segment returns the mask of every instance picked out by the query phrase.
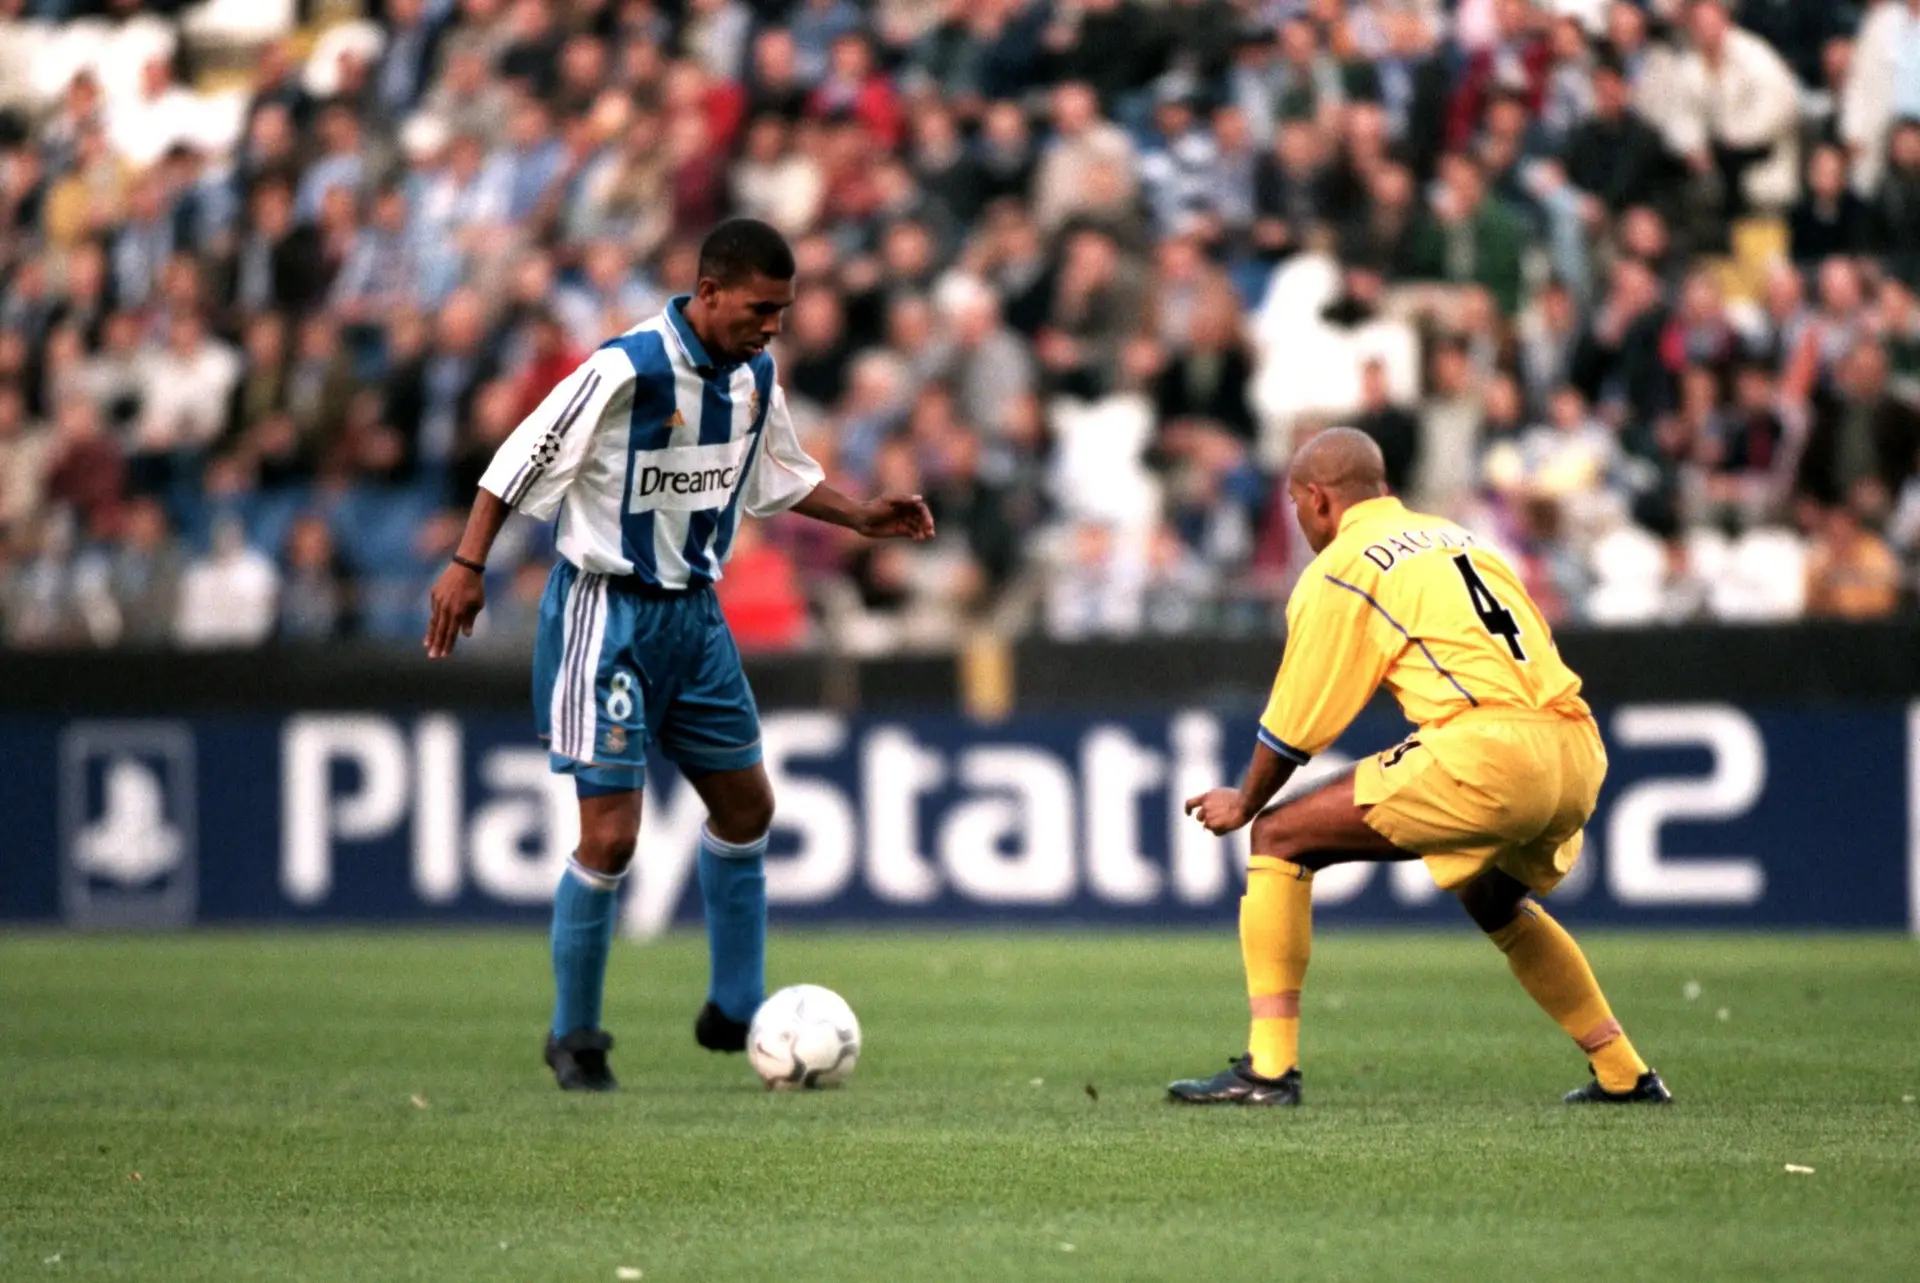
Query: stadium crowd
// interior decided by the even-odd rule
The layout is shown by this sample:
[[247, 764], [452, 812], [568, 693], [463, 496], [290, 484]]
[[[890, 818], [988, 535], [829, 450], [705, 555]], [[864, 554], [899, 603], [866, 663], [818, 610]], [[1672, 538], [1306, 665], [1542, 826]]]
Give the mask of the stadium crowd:
[[[0, 635], [9, 646], [238, 645], [357, 636], [417, 642], [427, 594], [493, 447], [585, 353], [690, 287], [697, 238], [730, 212], [768, 219], [795, 241], [800, 291], [776, 353], [805, 443], [838, 482], [927, 493], [942, 532], [929, 546], [858, 545], [795, 517], [743, 532], [721, 591], [743, 646], [945, 646], [975, 625], [1068, 637], [1271, 629], [1306, 553], [1285, 502], [1284, 465], [1301, 435], [1340, 422], [1372, 433], [1409, 501], [1465, 519], [1506, 548], [1556, 621], [1599, 624], [1883, 616], [1913, 604], [1920, 531], [1920, 0], [1862, 6], [1789, 0], [1162, 0], [386, 0], [369, 4], [0, 0]], [[493, 558], [486, 637], [524, 646], [552, 552], [549, 531], [515, 523]]]

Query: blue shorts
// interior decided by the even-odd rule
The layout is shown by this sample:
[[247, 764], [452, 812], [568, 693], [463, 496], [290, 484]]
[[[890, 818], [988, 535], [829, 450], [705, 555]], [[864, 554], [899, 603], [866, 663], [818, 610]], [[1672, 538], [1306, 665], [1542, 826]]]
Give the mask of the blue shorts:
[[646, 587], [636, 580], [585, 573], [563, 560], [553, 570], [542, 601], [534, 658], [533, 691], [536, 724], [556, 772], [576, 775], [583, 796], [640, 788], [650, 740], [689, 776], [749, 768], [762, 759], [757, 708], [732, 637], [710, 586], [672, 593]]

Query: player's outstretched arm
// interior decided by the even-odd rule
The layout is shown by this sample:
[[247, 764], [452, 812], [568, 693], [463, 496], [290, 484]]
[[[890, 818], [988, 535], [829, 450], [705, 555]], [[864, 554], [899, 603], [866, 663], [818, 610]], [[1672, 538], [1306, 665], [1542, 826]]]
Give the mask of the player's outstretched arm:
[[932, 538], [935, 532], [934, 521], [921, 495], [883, 494], [864, 501], [854, 500], [822, 482], [793, 507], [793, 511], [812, 518], [850, 529], [869, 538], [905, 537], [919, 543]]
[[1253, 756], [1240, 789], [1219, 788], [1188, 798], [1183, 809], [1211, 831], [1221, 835], [1235, 831], [1249, 822], [1269, 803], [1292, 775], [1295, 765], [1262, 742], [1256, 741]]
[[484, 604], [484, 577], [478, 568], [483, 566], [510, 508], [501, 498], [484, 488], [478, 492], [458, 548], [449, 564], [437, 579], [430, 595], [430, 621], [424, 644], [429, 657], [436, 659], [451, 655], [459, 635], [471, 636], [473, 625]]

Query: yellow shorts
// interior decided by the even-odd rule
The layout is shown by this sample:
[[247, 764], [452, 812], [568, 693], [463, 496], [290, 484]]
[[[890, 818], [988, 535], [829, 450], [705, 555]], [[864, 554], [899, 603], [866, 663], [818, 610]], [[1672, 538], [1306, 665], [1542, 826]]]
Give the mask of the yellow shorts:
[[1607, 762], [1596, 726], [1590, 717], [1569, 718], [1550, 712], [1486, 708], [1468, 711], [1437, 728], [1423, 728], [1397, 746], [1360, 762], [1354, 778], [1355, 803], [1369, 807], [1365, 822], [1399, 848], [1420, 854], [1437, 884], [1446, 890], [1460, 886], [1487, 868], [1499, 868], [1540, 894], [1552, 890], [1574, 866], [1582, 846], [1582, 829], [1594, 809]]

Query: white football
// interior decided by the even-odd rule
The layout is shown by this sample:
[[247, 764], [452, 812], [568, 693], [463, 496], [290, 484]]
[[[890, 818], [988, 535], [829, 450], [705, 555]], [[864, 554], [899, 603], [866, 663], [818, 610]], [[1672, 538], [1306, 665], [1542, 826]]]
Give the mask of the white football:
[[802, 984], [781, 989], [766, 999], [756, 1012], [750, 1025], [748, 1053], [752, 1066], [769, 1090], [797, 1090], [833, 1086], [844, 1082], [854, 1070], [861, 1050], [861, 1030], [854, 1012], [840, 995], [820, 985]]

